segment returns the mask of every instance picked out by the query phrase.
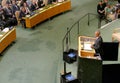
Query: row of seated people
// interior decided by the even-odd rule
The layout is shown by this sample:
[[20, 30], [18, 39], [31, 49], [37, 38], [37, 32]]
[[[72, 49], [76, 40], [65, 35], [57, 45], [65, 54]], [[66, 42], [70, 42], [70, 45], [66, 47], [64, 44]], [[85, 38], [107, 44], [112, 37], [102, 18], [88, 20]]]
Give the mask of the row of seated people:
[[97, 11], [99, 15], [100, 21], [102, 20], [100, 19], [106, 19], [106, 22], [110, 22], [118, 18], [120, 18], [120, 3], [118, 2], [117, 4], [113, 5], [107, 0], [103, 0], [105, 1], [100, 1], [97, 6]]
[[2, 6], [0, 3], [0, 29], [4, 28], [5, 27], [12, 26], [17, 24], [17, 22], [14, 12], [13, 14], [14, 10], [13, 8], [12, 10], [13, 5], [11, 5], [11, 8], [7, 2], [5, 6]]
[[[31, 14], [31, 12], [33, 12], [38, 9], [43, 7], [46, 6], [46, 2], [43, 1], [45, 0], [2, 0], [1, 4], [0, 5], [0, 20], [1, 24], [0, 22], [0, 28], [1, 26], [4, 27], [16, 25], [18, 24], [18, 20], [19, 20], [21, 24], [22, 24], [25, 29], [26, 27], [25, 20], [23, 19], [21, 19], [27, 15], [27, 14]], [[47, 0], [47, 5], [50, 4], [56, 3], [59, 1], [55, 0]], [[60, 0], [62, 1], [64, 0]]]

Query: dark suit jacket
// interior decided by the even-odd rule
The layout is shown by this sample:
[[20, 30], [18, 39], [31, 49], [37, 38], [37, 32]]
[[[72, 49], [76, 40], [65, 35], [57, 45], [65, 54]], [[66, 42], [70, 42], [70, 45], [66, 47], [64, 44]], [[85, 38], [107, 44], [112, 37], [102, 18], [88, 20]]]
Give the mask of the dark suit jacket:
[[41, 8], [45, 6], [46, 5], [41, 5], [43, 4], [43, 0], [38, 0], [37, 5], [38, 3], [39, 8]]
[[35, 11], [37, 6], [38, 5], [32, 4], [31, 3], [30, 10], [31, 11]]
[[12, 9], [10, 8], [6, 9], [8, 8], [4, 8], [4, 13], [5, 19], [7, 19], [12, 18], [13, 14], [12, 13]]
[[52, 4], [52, 0], [48, 0], [48, 4]]
[[100, 53], [100, 55], [103, 55], [102, 45], [103, 41], [102, 37], [100, 35], [96, 40], [93, 46], [93, 48], [94, 48], [96, 53]]
[[15, 12], [20, 10], [19, 6], [15, 5], [12, 5], [12, 13], [15, 14]]
[[21, 19], [23, 19], [21, 18], [26, 16], [25, 12], [21, 11], [20, 10], [19, 18]]

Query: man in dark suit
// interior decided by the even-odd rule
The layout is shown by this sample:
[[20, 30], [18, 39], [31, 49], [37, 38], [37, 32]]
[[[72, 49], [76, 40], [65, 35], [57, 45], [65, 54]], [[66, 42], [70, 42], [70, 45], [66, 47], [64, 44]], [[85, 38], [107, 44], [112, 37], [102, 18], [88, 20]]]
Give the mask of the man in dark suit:
[[20, 12], [19, 16], [20, 22], [24, 28], [26, 28], [26, 24], [24, 19], [22, 18], [26, 16], [25, 9], [25, 7], [23, 6], [20, 7]]
[[37, 2], [33, 0], [30, 7], [30, 11], [35, 11], [37, 8]]
[[12, 11], [11, 7], [9, 3], [6, 3], [6, 5], [3, 9], [4, 11], [5, 19], [8, 19], [13, 17]]
[[96, 39], [94, 43], [91, 47], [91, 48], [95, 49], [95, 52], [101, 54], [99, 55], [103, 55], [102, 45], [103, 41], [102, 37], [100, 35], [100, 31], [96, 31], [95, 34]]
[[20, 11], [20, 8], [17, 4], [15, 0], [12, 0], [11, 9], [12, 9], [12, 13], [15, 15], [16, 10], [17, 11]]

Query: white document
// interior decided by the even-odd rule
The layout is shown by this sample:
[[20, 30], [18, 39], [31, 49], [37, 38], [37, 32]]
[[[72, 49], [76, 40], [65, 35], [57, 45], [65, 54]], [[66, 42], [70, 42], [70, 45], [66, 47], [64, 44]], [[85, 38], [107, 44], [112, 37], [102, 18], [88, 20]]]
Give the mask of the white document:
[[3, 32], [8, 32], [9, 30], [9, 28], [6, 28], [1, 31]]
[[84, 49], [85, 50], [92, 50], [91, 45], [90, 43], [84, 43], [84, 47], [83, 45]]
[[63, 2], [65, 0], [58, 0], [58, 2]]

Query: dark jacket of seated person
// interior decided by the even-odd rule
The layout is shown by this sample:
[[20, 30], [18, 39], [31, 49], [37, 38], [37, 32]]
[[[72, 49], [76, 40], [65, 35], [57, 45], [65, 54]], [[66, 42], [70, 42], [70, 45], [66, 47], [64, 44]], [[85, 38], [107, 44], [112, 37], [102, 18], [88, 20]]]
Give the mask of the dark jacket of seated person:
[[5, 19], [8, 19], [13, 17], [12, 9], [7, 7], [3, 9], [4, 13]]
[[39, 8], [41, 8], [45, 6], [44, 2], [42, 1], [44, 0], [38, 0], [38, 2], [37, 3]]
[[23, 6], [20, 8], [20, 12], [19, 17], [20, 21], [24, 28], [26, 28], [25, 20], [23, 19], [22, 18], [26, 16], [25, 12], [25, 8]]
[[30, 7], [30, 11], [35, 11], [37, 9], [37, 5], [38, 4], [32, 3]]
[[16, 2], [16, 0], [12, 0], [11, 8], [14, 15], [15, 13], [15, 12], [20, 10], [20, 8]]
[[23, 19], [21, 18], [26, 16], [24, 9], [20, 10], [19, 18], [21, 19]]
[[58, 1], [56, 0], [48, 0], [48, 4], [52, 4], [53, 3]]

